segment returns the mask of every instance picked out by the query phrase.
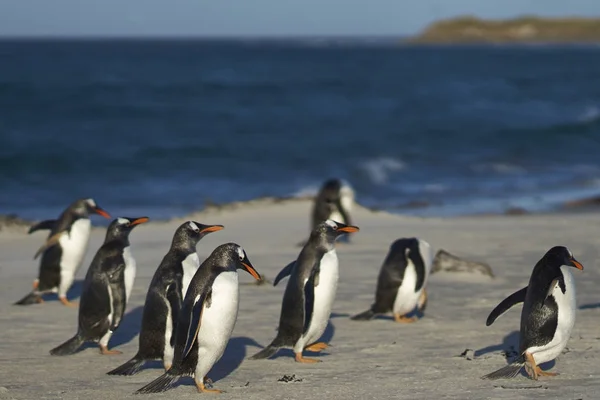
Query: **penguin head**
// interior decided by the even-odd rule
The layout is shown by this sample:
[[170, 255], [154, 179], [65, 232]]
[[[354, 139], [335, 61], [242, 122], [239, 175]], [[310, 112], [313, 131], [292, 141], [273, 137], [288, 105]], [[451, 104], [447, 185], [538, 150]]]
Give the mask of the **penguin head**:
[[125, 217], [120, 217], [113, 220], [108, 227], [105, 241], [121, 238], [127, 238], [132, 229], [140, 224], [148, 222], [150, 218], [146, 217], [131, 218]]
[[316, 237], [325, 242], [329, 244], [333, 244], [337, 238], [343, 234], [347, 233], [351, 233], [359, 231], [359, 227], [351, 225], [346, 225], [342, 223], [329, 219], [316, 226], [316, 227], [311, 234], [311, 237]]
[[580, 270], [584, 269], [583, 265], [576, 260], [573, 255], [571, 251], [567, 248], [563, 246], [555, 246], [548, 251], [544, 257], [546, 260], [548, 265], [555, 267], [568, 266], [576, 268]]
[[211, 255], [220, 258], [219, 265], [226, 265], [228, 270], [235, 270], [240, 269], [245, 271], [252, 275], [256, 280], [260, 281], [263, 279], [255, 269], [248, 258], [243, 248], [239, 245], [235, 243], [227, 243], [216, 248]]
[[195, 249], [195, 247], [200, 240], [209, 233], [219, 231], [225, 228], [223, 225], [207, 225], [194, 221], [187, 221], [180, 225], [174, 234], [173, 245], [177, 247], [181, 247], [191, 249]]
[[87, 198], [85, 199], [80, 199], [76, 201], [72, 204], [70, 208], [74, 214], [80, 217], [88, 217], [92, 214], [97, 214], [102, 216], [108, 219], [111, 217], [108, 213], [97, 205], [95, 201], [91, 198]]

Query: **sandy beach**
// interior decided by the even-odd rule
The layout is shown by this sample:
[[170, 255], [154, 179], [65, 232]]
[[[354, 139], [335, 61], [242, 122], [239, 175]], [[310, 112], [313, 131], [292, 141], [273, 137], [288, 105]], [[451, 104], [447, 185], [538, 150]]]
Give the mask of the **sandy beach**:
[[[240, 308], [237, 323], [225, 354], [209, 374], [218, 389], [227, 390], [222, 399], [302, 399], [317, 398], [346, 399], [535, 399], [539, 398], [592, 399], [600, 392], [600, 330], [600, 301], [597, 247], [600, 215], [592, 213], [440, 218], [407, 217], [357, 208], [353, 213], [354, 223], [362, 229], [351, 237], [351, 244], [339, 244], [340, 280], [330, 323], [323, 339], [332, 347], [319, 356], [324, 362], [312, 365], [295, 363], [290, 351], [281, 351], [276, 359], [255, 361], [245, 360], [274, 338], [285, 284], [254, 286], [252, 276], [240, 272]], [[24, 307], [11, 305], [29, 291], [38, 267], [32, 256], [45, 238], [44, 231], [28, 235], [25, 227], [13, 227], [0, 232], [0, 316], [3, 336], [0, 342], [0, 399], [106, 399], [143, 398], [131, 394], [161, 374], [158, 364], [131, 377], [107, 376], [106, 372], [126, 361], [136, 352], [143, 303], [150, 279], [169, 246], [175, 228], [187, 219], [209, 224], [224, 224], [225, 230], [206, 236], [196, 248], [202, 260], [219, 244], [233, 241], [243, 246], [256, 269], [268, 279], [273, 279], [282, 267], [297, 257], [300, 249], [296, 244], [307, 236], [311, 202], [298, 200], [279, 202], [260, 201], [235, 207], [214, 209], [169, 222], [151, 222], [134, 230], [130, 238], [138, 267], [136, 281], [123, 323], [108, 346], [123, 351], [122, 355], [102, 356], [94, 345], [70, 357], [51, 357], [48, 351], [76, 333], [77, 309], [63, 306], [53, 297], [44, 304]], [[489, 327], [484, 326], [487, 315], [506, 296], [526, 285], [535, 263], [554, 245], [566, 245], [586, 269], [574, 272], [577, 288], [577, 317], [570, 343], [553, 368], [560, 376], [532, 381], [522, 375], [512, 380], [484, 381], [478, 377], [506, 365], [505, 353], [517, 349], [520, 306], [514, 307]], [[379, 269], [393, 239], [416, 236], [429, 242], [436, 250], [443, 249], [465, 259], [486, 262], [492, 267], [495, 278], [475, 274], [442, 272], [432, 275], [428, 286], [429, 302], [424, 319], [412, 324], [396, 324], [389, 316], [368, 322], [350, 321], [349, 316], [367, 309], [372, 302]], [[68, 297], [77, 299], [86, 270], [105, 233], [104, 228], [94, 228], [86, 257]], [[148, 397], [188, 399], [211, 395], [198, 393], [189, 378], [183, 384], [165, 393]], [[120, 210], [107, 210], [116, 218]]]

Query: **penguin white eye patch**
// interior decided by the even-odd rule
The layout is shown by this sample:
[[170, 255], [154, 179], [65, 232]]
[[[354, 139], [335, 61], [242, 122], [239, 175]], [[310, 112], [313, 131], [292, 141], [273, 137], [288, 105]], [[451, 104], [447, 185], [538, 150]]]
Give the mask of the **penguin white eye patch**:
[[327, 220], [326, 223], [328, 225], [332, 228], [335, 229], [337, 229], [337, 224], [332, 220]]
[[245, 258], [245, 253], [243, 249], [244, 248], [238, 247], [237, 249], [238, 255], [241, 261], [242, 260]]

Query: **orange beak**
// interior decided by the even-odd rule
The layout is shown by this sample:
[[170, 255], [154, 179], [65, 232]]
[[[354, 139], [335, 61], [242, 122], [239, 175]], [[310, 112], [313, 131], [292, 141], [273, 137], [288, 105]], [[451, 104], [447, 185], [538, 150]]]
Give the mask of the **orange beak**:
[[351, 233], [359, 231], [359, 228], [355, 226], [349, 226], [351, 225], [347, 226], [346, 226], [338, 228], [337, 231], [346, 232]]
[[202, 230], [201, 229], [201, 233], [207, 233], [219, 231], [225, 228], [224, 227], [223, 225], [213, 225], [207, 227]]
[[247, 263], [242, 263], [242, 264], [248, 273], [250, 273], [255, 279], [259, 281], [263, 279], [261, 277], [258, 273], [254, 268], [253, 266]]
[[583, 265], [574, 259], [571, 259], [571, 263], [572, 262], [574, 267], [580, 270], [584, 270], [584, 269]]
[[129, 224], [132, 226], [133, 226], [148, 222], [149, 220], [149, 218], [147, 217], [141, 217], [134, 220]]
[[98, 214], [104, 217], [105, 218], [110, 219], [111, 217], [109, 213], [108, 213], [104, 210], [99, 207], [95, 207], [94, 211]]

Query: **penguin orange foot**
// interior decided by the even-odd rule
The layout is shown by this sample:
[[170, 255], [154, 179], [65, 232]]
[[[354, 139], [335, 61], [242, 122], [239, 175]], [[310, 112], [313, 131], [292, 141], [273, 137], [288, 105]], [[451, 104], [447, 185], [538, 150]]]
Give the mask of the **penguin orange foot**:
[[394, 314], [394, 318], [395, 322], [402, 323], [411, 323], [416, 322], [418, 318], [415, 316], [411, 317], [407, 317], [404, 315]]
[[105, 346], [100, 346], [100, 353], [103, 355], [117, 355], [122, 354], [122, 352], [117, 350], [107, 350], [109, 349]]
[[213, 393], [217, 394], [224, 393], [224, 391], [223, 390], [215, 389], [210, 389], [206, 387], [204, 383], [200, 382], [195, 382], [199, 393]]
[[295, 361], [301, 363], [317, 363], [322, 361], [318, 359], [308, 358], [303, 357], [302, 353], [296, 353], [295, 356]]
[[73, 307], [79, 306], [77, 302], [73, 302], [69, 301], [66, 297], [59, 297], [59, 300], [63, 305]]
[[318, 342], [316, 343], [315, 343], [306, 347], [305, 350], [308, 351], [315, 352], [319, 352], [329, 347], [330, 346], [326, 343], [322, 342]]

